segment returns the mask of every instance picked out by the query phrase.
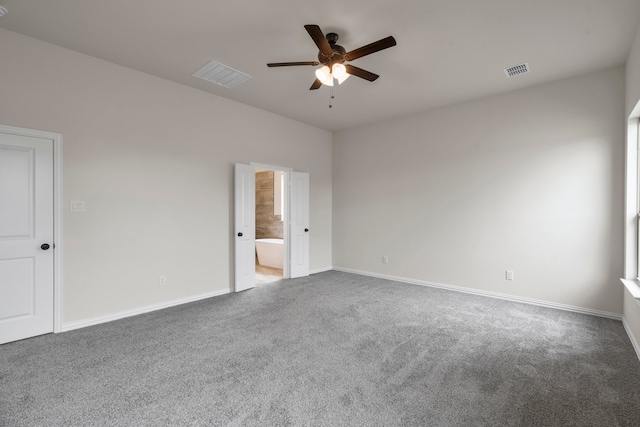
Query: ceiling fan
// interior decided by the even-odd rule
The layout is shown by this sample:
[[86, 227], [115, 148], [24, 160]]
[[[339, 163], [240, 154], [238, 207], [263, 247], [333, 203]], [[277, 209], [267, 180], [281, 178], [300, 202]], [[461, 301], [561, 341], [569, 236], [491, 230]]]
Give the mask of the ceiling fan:
[[359, 77], [369, 81], [374, 81], [380, 76], [376, 74], [350, 64], [344, 64], [356, 59], [396, 45], [396, 40], [391, 36], [382, 39], [348, 52], [341, 46], [336, 44], [339, 36], [335, 33], [329, 33], [325, 36], [318, 25], [305, 25], [305, 28], [315, 43], [319, 50], [318, 57], [318, 61], [267, 63], [267, 67], [300, 66], [316, 66], [322, 64], [323, 66], [315, 71], [316, 78], [309, 90], [318, 89], [322, 84], [333, 86], [334, 77], [340, 84], [351, 75]]

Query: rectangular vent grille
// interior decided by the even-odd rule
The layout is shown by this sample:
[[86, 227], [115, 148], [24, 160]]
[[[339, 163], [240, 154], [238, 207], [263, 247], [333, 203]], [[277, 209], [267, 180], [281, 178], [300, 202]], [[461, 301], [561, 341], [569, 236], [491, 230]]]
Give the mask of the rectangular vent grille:
[[230, 89], [247, 80], [252, 77], [247, 74], [241, 72], [225, 65], [214, 61], [210, 61], [192, 75], [206, 81], [214, 83]]
[[522, 74], [531, 72], [528, 63], [523, 63], [511, 67], [505, 68], [504, 71], [505, 74], [508, 78]]

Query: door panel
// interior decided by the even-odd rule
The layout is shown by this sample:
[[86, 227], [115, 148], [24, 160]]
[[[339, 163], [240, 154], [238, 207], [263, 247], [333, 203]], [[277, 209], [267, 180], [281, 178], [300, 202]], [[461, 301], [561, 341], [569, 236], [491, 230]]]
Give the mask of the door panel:
[[309, 173], [292, 172], [291, 177], [291, 214], [290, 218], [291, 224], [291, 278], [309, 276]]
[[255, 170], [253, 166], [239, 164], [235, 164], [235, 231], [234, 235], [235, 243], [235, 292], [239, 292], [245, 290], [255, 287]]
[[[14, 259], [0, 260], [0, 294], [2, 297], [0, 300], [0, 311], [4, 320], [15, 319], [19, 317], [34, 316], [34, 306], [33, 302], [35, 293], [34, 268], [34, 258], [22, 258], [20, 259]], [[21, 284], [21, 286], [15, 286], [15, 284]]]
[[0, 210], [0, 238], [4, 239], [19, 238], [33, 237], [33, 222], [32, 183], [34, 179], [33, 173], [34, 149], [3, 145], [0, 145], [0, 194], [2, 194], [2, 210]]
[[[52, 140], [0, 132], [0, 344], [53, 331], [53, 146]], [[51, 245], [48, 251], [40, 247], [45, 243]]]

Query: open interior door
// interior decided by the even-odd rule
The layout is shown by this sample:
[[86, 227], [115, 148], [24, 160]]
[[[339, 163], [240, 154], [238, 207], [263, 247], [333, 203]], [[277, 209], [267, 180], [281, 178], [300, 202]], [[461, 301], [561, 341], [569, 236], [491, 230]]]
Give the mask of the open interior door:
[[291, 213], [290, 217], [291, 235], [291, 278], [309, 276], [309, 173], [291, 172]]
[[235, 164], [235, 230], [234, 234], [235, 244], [235, 292], [239, 292], [245, 290], [255, 287], [255, 170], [253, 166], [240, 164]]
[[54, 298], [53, 183], [53, 140], [7, 133], [0, 130], [0, 344], [52, 332], [54, 323]]

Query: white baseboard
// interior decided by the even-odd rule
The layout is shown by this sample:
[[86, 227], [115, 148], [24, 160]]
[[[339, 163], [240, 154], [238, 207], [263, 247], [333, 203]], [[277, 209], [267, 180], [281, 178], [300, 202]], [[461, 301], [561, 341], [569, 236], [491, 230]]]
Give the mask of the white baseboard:
[[222, 290], [198, 295], [185, 298], [138, 308], [92, 318], [68, 323], [63, 323], [60, 332], [64, 332], [104, 323], [142, 314], [154, 311], [176, 306], [209, 298], [230, 293], [230, 290]]
[[580, 307], [539, 300], [498, 293], [457, 286], [443, 284], [419, 280], [400, 277], [344, 268], [334, 267], [334, 270], [339, 271], [384, 279], [423, 286], [438, 288], [454, 291], [500, 299], [562, 310], [573, 312], [618, 320], [622, 320], [622, 315], [615, 313], [602, 311]]
[[[527, 298], [468, 288], [394, 276], [338, 267], [327, 267], [310, 271], [310, 275], [333, 270], [349, 273], [401, 282], [405, 283], [442, 289], [517, 302], [591, 315], [619, 320], [621, 320], [637, 354], [640, 360], [640, 346], [635, 339], [628, 326], [625, 319], [619, 314], [580, 307]], [[63, 323], [60, 332], [64, 332], [91, 326], [116, 320], [197, 301], [230, 293], [230, 290], [222, 290], [143, 307], [68, 323]]]
[[330, 267], [319, 268], [321, 269], [311, 270], [309, 273], [310, 275], [320, 273], [329, 271], [333, 270], [333, 267], [329, 266]]
[[623, 316], [622, 318], [622, 322], [625, 330], [632, 344], [638, 358], [640, 361], [640, 346], [636, 340], [625, 318]]
[[[231, 290], [223, 290], [194, 296], [182, 299], [167, 302], [124, 311], [83, 320], [72, 322], [62, 324], [60, 330], [55, 332], [64, 332], [91, 326], [121, 319], [163, 309], [188, 303], [226, 294], [231, 293]], [[310, 271], [310, 274], [316, 274], [332, 270], [333, 268], [330, 266]]]

